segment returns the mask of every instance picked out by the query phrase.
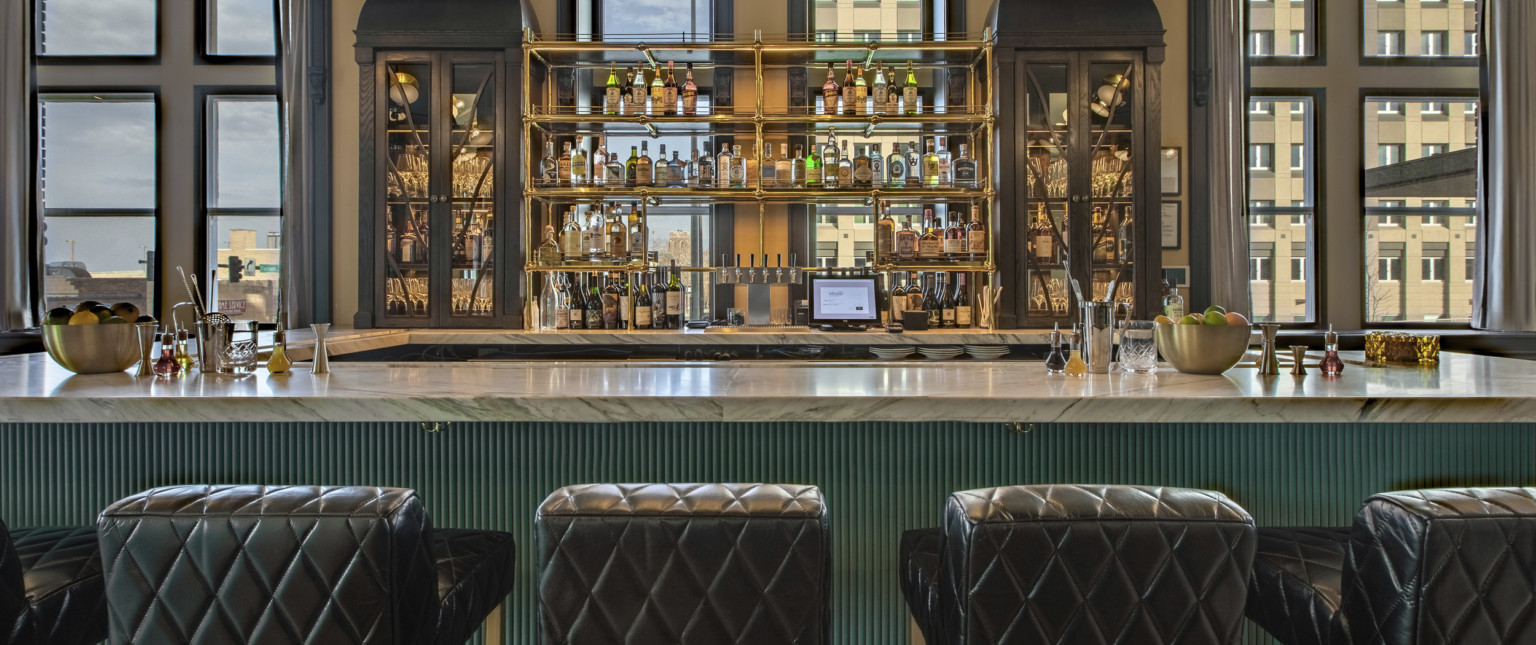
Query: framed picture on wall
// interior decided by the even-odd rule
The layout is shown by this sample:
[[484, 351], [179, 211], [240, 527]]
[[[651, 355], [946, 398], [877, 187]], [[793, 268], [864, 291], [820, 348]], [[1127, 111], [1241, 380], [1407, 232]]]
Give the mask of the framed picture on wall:
[[1161, 204], [1161, 248], [1166, 249], [1181, 249], [1181, 203], [1176, 201], [1166, 201]]
[[1170, 285], [1174, 287], [1184, 288], [1188, 286], [1189, 267], [1187, 265], [1163, 266], [1163, 279]]
[[1181, 149], [1177, 147], [1162, 147], [1161, 152], [1161, 173], [1160, 178], [1162, 195], [1169, 196], [1176, 196], [1181, 194], [1182, 190], [1181, 157]]

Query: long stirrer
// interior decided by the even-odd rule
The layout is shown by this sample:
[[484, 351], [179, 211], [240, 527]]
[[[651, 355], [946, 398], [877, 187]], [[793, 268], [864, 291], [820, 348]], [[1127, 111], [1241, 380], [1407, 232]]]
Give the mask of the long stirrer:
[[201, 298], [195, 288], [194, 282], [190, 281], [182, 266], [177, 266], [176, 269], [179, 273], [185, 289], [188, 295], [192, 300], [195, 312], [199, 320], [205, 317], [205, 311], [204, 311]]

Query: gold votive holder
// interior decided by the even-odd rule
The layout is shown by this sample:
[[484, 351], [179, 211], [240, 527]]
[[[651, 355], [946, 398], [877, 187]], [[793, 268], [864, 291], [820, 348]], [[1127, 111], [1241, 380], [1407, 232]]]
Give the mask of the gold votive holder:
[[1416, 363], [1430, 365], [1437, 365], [1440, 349], [1440, 339], [1438, 335], [1428, 334], [1414, 334], [1398, 332], [1375, 331], [1366, 333], [1365, 344], [1366, 360], [1373, 362], [1398, 363]]

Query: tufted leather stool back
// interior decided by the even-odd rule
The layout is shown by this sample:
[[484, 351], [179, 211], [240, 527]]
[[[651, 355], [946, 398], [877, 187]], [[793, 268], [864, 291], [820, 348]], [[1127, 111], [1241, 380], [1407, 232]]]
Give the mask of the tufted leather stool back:
[[989, 488], [953, 493], [946, 503], [941, 531], [911, 531], [903, 539], [905, 592], [930, 643], [966, 644], [1019, 643], [1078, 645], [1102, 643], [1175, 644], [1231, 644], [1240, 640], [1247, 584], [1255, 545], [1253, 520], [1243, 509], [1219, 493], [1198, 490], [1125, 486], [1048, 485]]
[[830, 533], [825, 505], [817, 487], [762, 484], [596, 484], [559, 488], [543, 502], [535, 519], [539, 557], [540, 642], [545, 644], [818, 645], [830, 642]]
[[0, 521], [0, 644], [17, 645], [32, 645], [34, 638], [27, 619], [28, 605], [25, 594], [23, 578], [23, 570], [10, 535], [4, 523]]
[[414, 491], [389, 488], [351, 487], [182, 486], [153, 489], [116, 502], [99, 515], [98, 532], [104, 562], [111, 643], [161, 645], [172, 643], [367, 643], [384, 645], [430, 643], [437, 623], [437, 575], [432, 562], [430, 521]]

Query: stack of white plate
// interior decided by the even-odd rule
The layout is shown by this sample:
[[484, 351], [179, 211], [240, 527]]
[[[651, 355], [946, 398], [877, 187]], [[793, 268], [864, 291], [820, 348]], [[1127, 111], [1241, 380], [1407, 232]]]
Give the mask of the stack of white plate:
[[918, 348], [918, 351], [930, 360], [946, 360], [953, 359], [959, 356], [964, 351], [961, 347], [947, 346], [941, 346], [925, 347], [927, 346]]
[[1009, 353], [1010, 349], [1007, 345], [964, 345], [964, 352], [974, 358], [981, 360], [995, 360]]
[[916, 349], [910, 346], [871, 346], [869, 351], [873, 354], [880, 360], [901, 360], [913, 354]]

